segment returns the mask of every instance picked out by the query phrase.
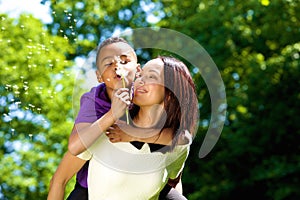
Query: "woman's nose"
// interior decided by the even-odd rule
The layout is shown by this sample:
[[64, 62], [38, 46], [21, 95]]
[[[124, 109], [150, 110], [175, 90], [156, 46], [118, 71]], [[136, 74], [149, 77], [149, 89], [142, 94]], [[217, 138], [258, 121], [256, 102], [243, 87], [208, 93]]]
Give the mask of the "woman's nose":
[[143, 81], [142, 77], [140, 77], [136, 79], [135, 82], [136, 87], [137, 86], [141, 86], [145, 84], [144, 79]]

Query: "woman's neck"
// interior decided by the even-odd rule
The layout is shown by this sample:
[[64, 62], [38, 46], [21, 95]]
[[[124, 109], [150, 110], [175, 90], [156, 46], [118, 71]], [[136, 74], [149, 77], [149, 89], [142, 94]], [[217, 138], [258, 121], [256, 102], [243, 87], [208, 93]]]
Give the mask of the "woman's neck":
[[[136, 126], [144, 128], [150, 128], [158, 124], [158, 120], [159, 121], [166, 118], [165, 112], [163, 107], [164, 106], [159, 104], [159, 105], [148, 106], [144, 106], [140, 107], [139, 111], [137, 115], [134, 119], [134, 122]], [[161, 127], [155, 127], [158, 128], [163, 128]], [[163, 122], [162, 124], [164, 124]]]

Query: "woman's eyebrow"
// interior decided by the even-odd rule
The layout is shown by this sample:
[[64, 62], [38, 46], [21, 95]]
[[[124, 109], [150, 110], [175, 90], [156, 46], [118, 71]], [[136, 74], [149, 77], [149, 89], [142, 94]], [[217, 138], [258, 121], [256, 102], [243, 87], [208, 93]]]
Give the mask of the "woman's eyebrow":
[[153, 72], [157, 74], [159, 74], [158, 70], [152, 69], [151, 69], [147, 72]]

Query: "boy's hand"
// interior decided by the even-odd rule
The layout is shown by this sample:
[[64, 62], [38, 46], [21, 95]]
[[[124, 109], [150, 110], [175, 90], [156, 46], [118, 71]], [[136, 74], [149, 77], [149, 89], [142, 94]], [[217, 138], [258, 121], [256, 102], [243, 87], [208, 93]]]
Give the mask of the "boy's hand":
[[109, 128], [106, 132], [106, 135], [112, 143], [121, 142], [130, 142], [134, 140], [134, 137], [130, 136], [132, 135], [127, 134], [116, 124], [115, 124], [110, 127]]
[[126, 107], [130, 104], [130, 100], [129, 89], [127, 88], [121, 88], [117, 90], [116, 91], [112, 98], [111, 111], [112, 109], [113, 116], [115, 120], [119, 119], [120, 117], [124, 115]]

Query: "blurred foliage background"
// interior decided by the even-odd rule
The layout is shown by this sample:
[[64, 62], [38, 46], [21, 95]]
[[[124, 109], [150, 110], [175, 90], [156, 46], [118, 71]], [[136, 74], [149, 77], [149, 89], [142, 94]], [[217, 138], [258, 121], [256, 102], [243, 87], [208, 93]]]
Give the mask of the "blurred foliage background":
[[[300, 0], [230, 0], [226, 1], [206, 0], [173, 1], [127, 0], [98, 1], [94, 0], [73, 1], [69, 0], [59, 1], [42, 0], [41, 4], [50, 4], [53, 23], [45, 24], [30, 15], [22, 15], [18, 18], [12, 19], [4, 13], [0, 14], [0, 84], [0, 160], [0, 199], [46, 199], [50, 179], [67, 148], [67, 142], [74, 120], [74, 111], [72, 101], [80, 101], [72, 96], [76, 74], [74, 70], [76, 58], [85, 58], [104, 39], [111, 36], [113, 32], [143, 27], [167, 28], [178, 31], [192, 38], [204, 47], [216, 64], [220, 72], [226, 88], [227, 104], [227, 113], [224, 127], [220, 139], [212, 151], [202, 159], [197, 156], [207, 130], [210, 118], [210, 100], [208, 91], [199, 73], [193, 73], [199, 97], [201, 118], [199, 128], [183, 173], [184, 194], [189, 199], [280, 199], [300, 199], [300, 169], [300, 88]], [[141, 63], [155, 55], [155, 51], [142, 50], [138, 55]], [[70, 192], [74, 184], [74, 178], [68, 186], [66, 195]]]

